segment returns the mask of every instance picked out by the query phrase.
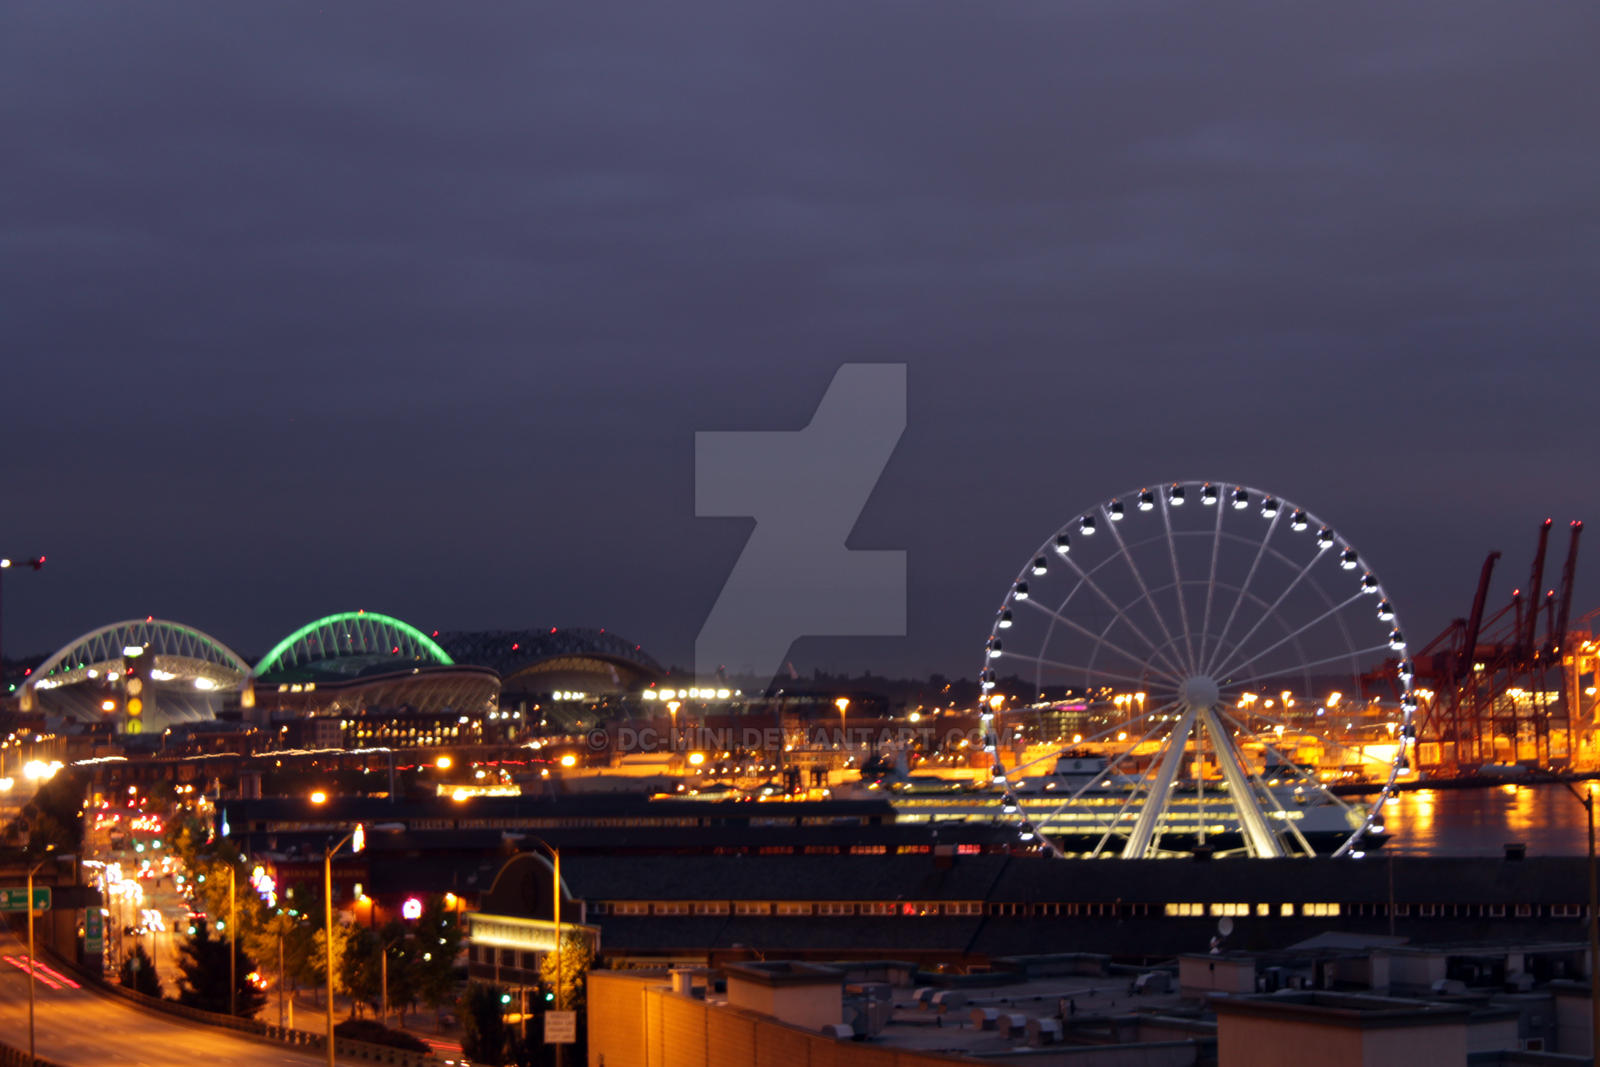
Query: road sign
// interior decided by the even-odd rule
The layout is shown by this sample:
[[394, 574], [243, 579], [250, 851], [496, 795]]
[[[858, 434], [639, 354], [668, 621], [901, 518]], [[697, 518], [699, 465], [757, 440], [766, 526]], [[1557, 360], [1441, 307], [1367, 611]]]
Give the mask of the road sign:
[[[27, 912], [27, 888], [23, 887], [0, 887], [0, 912]], [[51, 886], [36, 886], [33, 891], [33, 911], [50, 910], [52, 898]]]
[[547, 1011], [544, 1016], [544, 1043], [549, 1044], [570, 1044], [576, 1042], [576, 1025], [577, 1013], [573, 1011]]
[[90, 907], [85, 914], [85, 954], [91, 956], [98, 956], [102, 954], [104, 949], [103, 928], [103, 917], [100, 907]]

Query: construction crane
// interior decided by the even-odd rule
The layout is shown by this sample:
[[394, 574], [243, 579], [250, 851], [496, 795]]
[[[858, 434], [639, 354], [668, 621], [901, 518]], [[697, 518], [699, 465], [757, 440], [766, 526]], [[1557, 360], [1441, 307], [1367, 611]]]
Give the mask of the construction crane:
[[[1490, 583], [1500, 552], [1490, 552], [1483, 563], [1469, 617], [1456, 619], [1414, 656], [1421, 703], [1417, 741], [1417, 764], [1434, 774], [1472, 774], [1487, 764], [1532, 763], [1542, 767], [1569, 767], [1576, 753], [1574, 725], [1587, 734], [1588, 718], [1581, 715], [1580, 671], [1566, 669], [1572, 593], [1582, 522], [1573, 522], [1560, 587], [1540, 596], [1552, 519], [1541, 524], [1527, 590], [1513, 590], [1509, 603], [1488, 615]], [[1560, 681], [1552, 686], [1550, 672], [1555, 670]], [[1539, 634], [1541, 614], [1544, 618], [1543, 641]]]

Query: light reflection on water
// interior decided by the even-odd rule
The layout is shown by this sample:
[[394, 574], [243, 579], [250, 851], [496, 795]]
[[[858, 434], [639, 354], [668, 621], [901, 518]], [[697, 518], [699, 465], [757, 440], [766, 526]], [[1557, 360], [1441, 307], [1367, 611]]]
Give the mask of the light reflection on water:
[[1507, 842], [1525, 843], [1529, 856], [1587, 854], [1587, 823], [1583, 805], [1560, 783], [1523, 786], [1508, 785], [1477, 789], [1418, 790], [1397, 793], [1384, 809], [1384, 820], [1392, 836], [1385, 849], [1401, 854], [1422, 854], [1444, 856], [1500, 856]]

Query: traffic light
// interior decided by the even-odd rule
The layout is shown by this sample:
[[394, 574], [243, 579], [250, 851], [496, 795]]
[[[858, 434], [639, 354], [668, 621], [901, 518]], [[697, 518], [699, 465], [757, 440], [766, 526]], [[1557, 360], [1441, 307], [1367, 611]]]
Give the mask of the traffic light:
[[153, 677], [154, 665], [154, 655], [143, 646], [129, 646], [124, 649], [123, 687], [124, 693], [125, 732], [132, 734], [141, 733], [143, 720], [154, 711], [156, 694]]
[[512, 997], [509, 991], [501, 994], [500, 1000], [503, 1005], [508, 1005], [512, 1002]]

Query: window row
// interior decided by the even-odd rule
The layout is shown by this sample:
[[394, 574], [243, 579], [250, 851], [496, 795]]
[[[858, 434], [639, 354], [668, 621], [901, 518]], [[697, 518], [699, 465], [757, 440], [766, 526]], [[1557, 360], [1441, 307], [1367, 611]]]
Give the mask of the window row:
[[[1159, 905], [1131, 902], [1077, 902], [887, 901], [596, 901], [588, 907], [592, 915], [637, 916], [697, 916], [868, 917], [983, 916], [1044, 918], [1069, 917], [1137, 918], [1153, 916], [1174, 917], [1335, 917], [1388, 918], [1391, 907], [1385, 903], [1293, 902], [1171, 902]], [[1447, 918], [1519, 918], [1584, 919], [1585, 909], [1578, 905], [1397, 903], [1392, 911], [1396, 917]]]
[[851, 916], [979, 916], [987, 913], [982, 901], [821, 901], [597, 901], [589, 903], [589, 913], [593, 915], [636, 916], [728, 916], [770, 916], [795, 917], [816, 915], [832, 917]]

